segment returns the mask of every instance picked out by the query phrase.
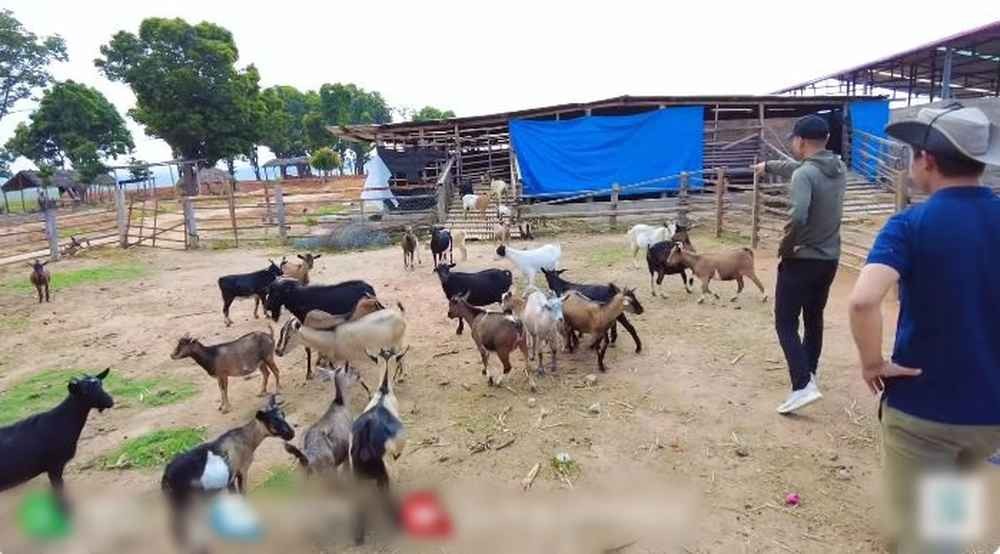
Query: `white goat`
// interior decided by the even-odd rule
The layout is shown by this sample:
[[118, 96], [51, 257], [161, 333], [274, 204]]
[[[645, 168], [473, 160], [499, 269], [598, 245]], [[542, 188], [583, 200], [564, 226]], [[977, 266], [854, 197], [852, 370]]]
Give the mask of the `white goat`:
[[641, 250], [644, 254], [647, 249], [656, 243], [668, 240], [673, 236], [676, 230], [676, 223], [669, 223], [671, 224], [656, 225], [637, 224], [630, 228], [626, 235], [627, 243], [631, 247], [633, 259], [633, 266], [638, 269], [639, 265], [636, 256]]
[[485, 194], [478, 195], [474, 194], [467, 194], [462, 196], [463, 207], [463, 211], [467, 212], [471, 210], [485, 211], [489, 206], [489, 196]]
[[454, 248], [460, 251], [462, 261], [467, 261], [468, 257], [466, 238], [466, 232], [463, 230], [453, 230], [451, 233]]
[[537, 373], [544, 374], [544, 367], [542, 349], [545, 344], [551, 352], [552, 370], [556, 371], [556, 353], [561, 347], [561, 338], [563, 331], [562, 299], [552, 293], [546, 294], [535, 288], [530, 288], [526, 293], [520, 316], [530, 339], [530, 350], [532, 360], [537, 356], [538, 362]]
[[511, 220], [513, 213], [510, 207], [502, 204], [497, 206], [497, 212], [498, 218], [502, 220], [504, 219]]
[[[403, 315], [403, 306], [397, 303], [398, 308], [386, 308], [369, 314], [354, 321], [345, 322], [330, 329], [316, 329], [305, 326], [293, 317], [282, 327], [275, 350], [277, 356], [283, 356], [300, 344], [315, 351], [324, 356], [332, 363], [343, 362], [347, 365], [352, 364], [356, 367], [370, 361], [369, 352], [378, 352], [382, 349], [393, 349], [401, 351], [407, 325]], [[401, 362], [396, 369], [397, 378], [402, 372]]]
[[543, 268], [554, 271], [559, 264], [561, 249], [558, 244], [547, 244], [541, 247], [529, 250], [522, 250], [510, 248], [502, 243], [496, 250], [497, 257], [509, 259], [518, 269], [527, 280], [527, 284], [533, 286], [536, 274]]
[[491, 191], [496, 198], [499, 203], [508, 187], [508, 184], [504, 180], [500, 179], [495, 179], [491, 181], [490, 186]]

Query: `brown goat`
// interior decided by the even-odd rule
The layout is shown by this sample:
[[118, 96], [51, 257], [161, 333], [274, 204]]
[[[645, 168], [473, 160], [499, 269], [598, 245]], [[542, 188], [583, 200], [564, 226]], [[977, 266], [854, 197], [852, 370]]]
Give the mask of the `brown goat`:
[[204, 345], [198, 340], [186, 335], [179, 340], [171, 357], [175, 361], [189, 356], [211, 376], [217, 379], [221, 395], [220, 411], [227, 413], [231, 408], [228, 396], [228, 377], [248, 376], [259, 369], [263, 375], [263, 381], [259, 396], [266, 395], [269, 373], [273, 373], [276, 384], [276, 392], [280, 392], [280, 381], [279, 372], [274, 360], [274, 338], [272, 329], [270, 334], [259, 332], [252, 332], [232, 341], [210, 346]]
[[501, 223], [494, 224], [494, 238], [496, 243], [506, 244], [510, 242], [510, 236], [511, 232], [509, 223], [505, 222]]
[[597, 349], [599, 371], [606, 372], [604, 357], [610, 341], [608, 331], [612, 325], [623, 312], [642, 314], [642, 309], [635, 296], [633, 289], [620, 290], [614, 284], [609, 284], [614, 293], [610, 301], [603, 304], [592, 300], [576, 290], [569, 290], [563, 297], [562, 309], [564, 320], [564, 336], [568, 350], [572, 352], [580, 342], [576, 332], [594, 335], [596, 340], [590, 346]]
[[310, 281], [310, 277], [309, 272], [313, 269], [315, 260], [320, 258], [322, 254], [313, 255], [309, 253], [297, 255], [300, 261], [289, 261], [283, 258], [280, 264], [280, 268], [282, 272], [282, 276], [297, 280], [304, 285], [308, 285]]
[[414, 270], [415, 268], [413, 261], [415, 253], [418, 263], [422, 264], [420, 258], [418, 238], [412, 226], [407, 226], [403, 235], [401, 243], [404, 259], [404, 269]]
[[691, 269], [701, 282], [702, 294], [697, 303], [703, 303], [706, 295], [711, 293], [717, 300], [720, 296], [709, 289], [710, 282], [714, 278], [724, 281], [736, 280], [737, 284], [737, 292], [729, 301], [735, 302], [744, 287], [743, 277], [747, 277], [755, 284], [762, 294], [762, 301], [766, 303], [767, 297], [764, 287], [756, 275], [754, 267], [754, 251], [748, 248], [742, 248], [715, 254], [696, 254], [681, 243], [672, 249], [666, 263], [673, 265], [680, 264]]
[[[528, 355], [525, 330], [522, 323], [516, 318], [505, 313], [488, 311], [482, 308], [470, 305], [467, 301], [469, 293], [459, 296], [453, 296], [449, 302], [448, 318], [462, 318], [470, 327], [472, 337], [480, 353], [483, 365], [483, 375], [487, 376], [489, 385], [499, 385], [503, 377], [511, 371], [510, 354], [513, 350], [519, 348], [528, 362]], [[503, 366], [503, 376], [494, 376], [488, 374], [488, 360], [490, 352], [496, 352]], [[527, 368], [524, 373], [527, 377]]]
[[352, 312], [348, 314], [330, 314], [321, 310], [312, 310], [307, 313], [305, 319], [302, 323], [307, 327], [320, 330], [331, 330], [342, 323], [359, 319], [364, 316], [374, 312], [386, 308], [374, 295], [366, 294], [356, 304]]
[[50, 261], [41, 262], [36, 259], [33, 264], [26, 264], [33, 270], [29, 277], [31, 283], [37, 290], [39, 303], [43, 302], [43, 290], [44, 292], [44, 301], [49, 303], [50, 299], [49, 286], [51, 278], [50, 272], [45, 267]]

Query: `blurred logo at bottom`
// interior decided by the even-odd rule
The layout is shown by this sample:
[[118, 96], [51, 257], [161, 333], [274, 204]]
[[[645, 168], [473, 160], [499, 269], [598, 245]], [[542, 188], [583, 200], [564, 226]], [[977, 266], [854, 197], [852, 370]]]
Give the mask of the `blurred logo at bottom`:
[[416, 491], [405, 496], [402, 501], [400, 512], [401, 524], [406, 534], [415, 539], [434, 540], [448, 539], [452, 537], [453, 529], [452, 519], [443, 506], [437, 495], [430, 491]]
[[985, 489], [983, 481], [976, 476], [966, 476], [947, 473], [938, 473], [924, 476], [920, 482], [920, 527], [923, 540], [935, 543], [958, 544], [968, 544], [981, 539], [984, 529]]

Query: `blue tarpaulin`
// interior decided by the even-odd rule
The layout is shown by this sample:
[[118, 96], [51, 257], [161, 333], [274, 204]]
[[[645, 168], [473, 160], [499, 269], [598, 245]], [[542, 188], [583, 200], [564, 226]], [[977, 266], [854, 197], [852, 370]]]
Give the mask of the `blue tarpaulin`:
[[[852, 130], [859, 131], [880, 138], [885, 138], [884, 130], [889, 121], [889, 100], [864, 100], [851, 102], [849, 107]], [[880, 153], [883, 146], [881, 142], [869, 139], [862, 134], [852, 132], [851, 151], [851, 168], [872, 181], [876, 176], [876, 156]]]
[[[511, 120], [508, 126], [521, 172], [524, 196], [559, 197], [587, 191], [608, 191], [615, 183], [623, 187], [622, 196], [677, 189], [680, 182], [675, 178], [634, 187], [629, 185], [679, 174], [683, 171], [702, 171], [704, 126], [702, 106], [669, 108], [628, 116], [593, 116], [561, 121]], [[693, 178], [690, 182], [692, 188], [700, 186], [701, 180]]]

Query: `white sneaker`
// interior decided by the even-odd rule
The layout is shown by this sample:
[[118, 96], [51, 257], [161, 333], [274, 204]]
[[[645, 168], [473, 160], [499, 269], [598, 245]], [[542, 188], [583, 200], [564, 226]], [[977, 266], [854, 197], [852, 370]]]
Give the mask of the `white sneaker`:
[[810, 381], [808, 385], [802, 389], [792, 392], [784, 402], [777, 408], [777, 412], [781, 414], [786, 414], [791, 413], [823, 397], [814, 382]]

